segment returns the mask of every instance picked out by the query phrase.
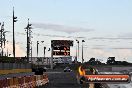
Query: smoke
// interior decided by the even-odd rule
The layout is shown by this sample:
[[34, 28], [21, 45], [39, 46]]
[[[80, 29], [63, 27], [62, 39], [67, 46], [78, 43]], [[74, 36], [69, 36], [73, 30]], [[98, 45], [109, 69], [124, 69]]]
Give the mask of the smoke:
[[42, 23], [32, 23], [35, 28], [38, 28], [48, 30], [57, 31], [61, 32], [70, 33], [83, 32], [89, 32], [94, 30], [92, 29], [83, 28], [79, 27], [81, 28], [75, 27], [70, 27], [63, 25], [54, 24]]

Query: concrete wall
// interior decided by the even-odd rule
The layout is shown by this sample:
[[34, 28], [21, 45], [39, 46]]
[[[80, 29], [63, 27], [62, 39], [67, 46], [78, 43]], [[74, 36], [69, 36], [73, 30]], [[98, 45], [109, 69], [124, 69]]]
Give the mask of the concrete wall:
[[132, 67], [127, 67], [123, 66], [125, 67], [122, 66], [120, 67], [97, 67], [98, 71], [105, 72], [109, 72], [114, 71], [112, 72], [117, 72], [125, 70], [132, 72]]
[[0, 70], [5, 69], [30, 69], [31, 68], [31, 64], [26, 64], [14, 63], [0, 63]]
[[108, 71], [108, 72], [112, 71], [112, 67], [97, 67], [98, 71], [104, 72]]
[[124, 71], [122, 70], [132, 71], [132, 67], [112, 67], [112, 71]]

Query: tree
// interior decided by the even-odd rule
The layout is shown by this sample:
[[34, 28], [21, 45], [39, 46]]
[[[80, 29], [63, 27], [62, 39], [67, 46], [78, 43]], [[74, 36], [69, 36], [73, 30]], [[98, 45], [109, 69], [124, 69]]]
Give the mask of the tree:
[[96, 63], [95, 58], [91, 58], [88, 62], [90, 63], [88, 64], [95, 65]]
[[107, 60], [107, 64], [110, 65], [115, 65], [116, 64], [115, 57], [109, 57]]

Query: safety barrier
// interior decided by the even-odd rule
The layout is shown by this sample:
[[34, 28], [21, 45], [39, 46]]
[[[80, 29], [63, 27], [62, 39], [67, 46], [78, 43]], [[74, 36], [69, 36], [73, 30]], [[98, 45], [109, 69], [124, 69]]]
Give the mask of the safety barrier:
[[42, 74], [44, 75], [33, 75], [29, 76], [17, 77], [10, 78], [0, 79], [0, 88], [32, 88], [44, 85], [48, 83], [49, 82], [48, 78], [46, 74]]
[[24, 73], [28, 72], [32, 72], [32, 69], [12, 69], [8, 70], [4, 69], [6, 70], [0, 70], [0, 74], [2, 75], [7, 74], [12, 74], [26, 72]]

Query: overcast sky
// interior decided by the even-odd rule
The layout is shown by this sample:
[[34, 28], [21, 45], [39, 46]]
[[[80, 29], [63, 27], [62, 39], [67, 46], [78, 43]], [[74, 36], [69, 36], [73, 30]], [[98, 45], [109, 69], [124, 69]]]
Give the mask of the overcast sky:
[[[15, 14], [18, 18], [18, 20], [15, 24], [15, 29], [16, 37], [15, 35], [16, 43], [16, 51], [17, 49], [16, 55], [19, 56], [25, 56], [26, 54], [26, 33], [24, 28], [26, 27], [27, 23], [27, 19], [30, 18], [30, 21], [33, 25], [32, 33], [33, 37], [32, 42], [33, 40], [33, 56], [36, 56], [36, 41], [46, 41], [42, 44], [40, 44], [39, 49], [39, 56], [43, 56], [43, 46], [50, 48], [50, 41], [55, 39], [67, 39], [74, 40], [74, 45], [72, 49], [71, 47], [71, 55], [75, 57], [76, 45], [76, 39], [80, 40], [80, 59], [78, 60], [81, 60], [81, 40], [83, 39], [85, 40], [84, 47], [84, 55], [85, 61], [89, 60], [89, 58], [94, 57], [98, 59], [103, 59], [105, 62], [107, 58], [111, 56], [115, 56], [118, 60], [125, 60], [130, 61], [132, 62], [132, 30], [132, 0], [1, 0], [0, 3], [0, 22], [5, 22], [5, 30], [9, 31], [11, 31], [6, 34], [7, 36], [7, 40], [9, 41], [8, 48], [10, 48], [10, 53], [12, 53], [12, 10], [14, 5], [15, 10]], [[46, 51], [46, 56], [50, 56], [50, 52]]]

